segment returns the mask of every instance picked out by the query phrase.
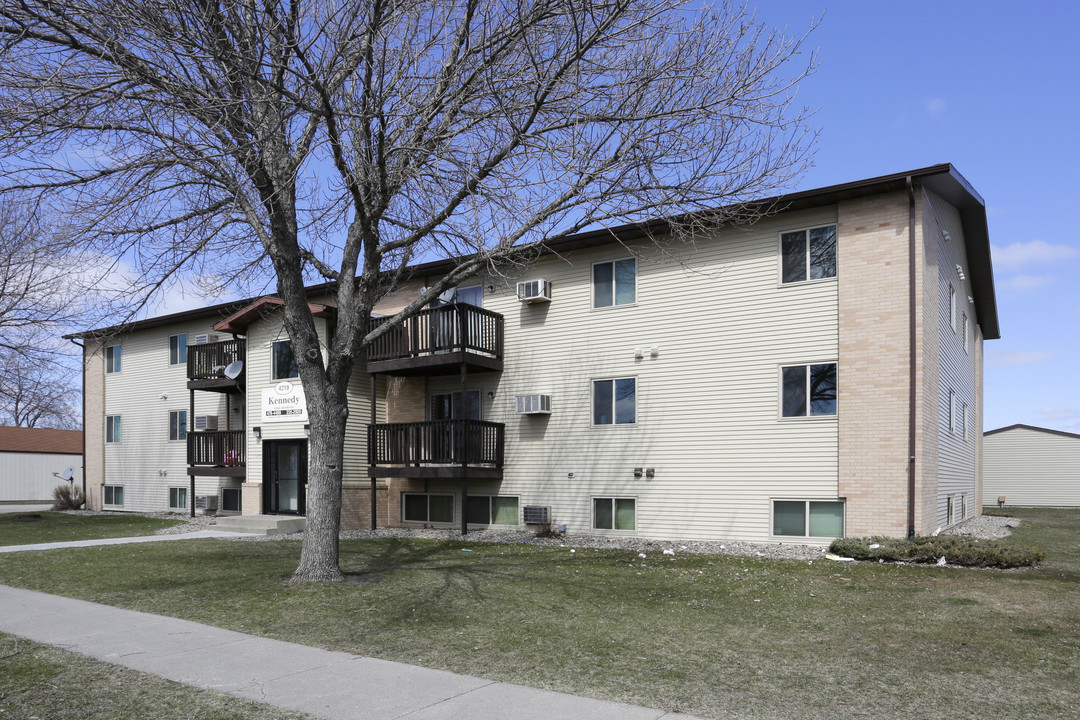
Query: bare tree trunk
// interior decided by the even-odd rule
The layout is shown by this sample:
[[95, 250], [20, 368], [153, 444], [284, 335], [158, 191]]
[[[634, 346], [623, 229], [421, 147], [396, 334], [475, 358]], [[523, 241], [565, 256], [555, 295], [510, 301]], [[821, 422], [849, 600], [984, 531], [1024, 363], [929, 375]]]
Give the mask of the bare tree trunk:
[[300, 561], [291, 579], [291, 585], [312, 582], [342, 581], [344, 577], [340, 569], [338, 556], [343, 458], [347, 411], [343, 402], [333, 404], [309, 406], [311, 432], [309, 440], [308, 466], [309, 470], [307, 512], [307, 524], [304, 535]]

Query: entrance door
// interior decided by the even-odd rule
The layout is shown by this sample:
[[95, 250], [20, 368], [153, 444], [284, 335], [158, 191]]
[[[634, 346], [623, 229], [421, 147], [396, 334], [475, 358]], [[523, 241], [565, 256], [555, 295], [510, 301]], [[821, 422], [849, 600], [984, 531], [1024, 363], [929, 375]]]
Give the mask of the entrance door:
[[[455, 464], [468, 460], [475, 462], [479, 458], [478, 433], [470, 433], [450, 422], [440, 422], [432, 426], [431, 449], [433, 458], [431, 462]], [[466, 408], [462, 407], [462, 392], [430, 395], [430, 419], [434, 421], [469, 420], [481, 420], [481, 396], [479, 390], [471, 390], [466, 393]], [[471, 441], [472, 445], [466, 446]]]
[[307, 475], [307, 440], [268, 440], [263, 442], [264, 506], [266, 514], [287, 514], [304, 515], [306, 511], [305, 502]]

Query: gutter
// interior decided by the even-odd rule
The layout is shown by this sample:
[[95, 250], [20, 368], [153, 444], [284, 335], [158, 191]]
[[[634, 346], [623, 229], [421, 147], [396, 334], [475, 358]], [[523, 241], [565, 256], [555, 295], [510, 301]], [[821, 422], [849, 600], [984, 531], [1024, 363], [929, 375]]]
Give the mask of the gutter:
[[915, 537], [916, 443], [917, 354], [916, 309], [917, 311], [916, 274], [916, 236], [915, 227], [916, 213], [914, 179], [909, 175], [906, 180], [909, 203], [909, 406], [908, 429], [908, 484], [907, 533], [909, 540]]

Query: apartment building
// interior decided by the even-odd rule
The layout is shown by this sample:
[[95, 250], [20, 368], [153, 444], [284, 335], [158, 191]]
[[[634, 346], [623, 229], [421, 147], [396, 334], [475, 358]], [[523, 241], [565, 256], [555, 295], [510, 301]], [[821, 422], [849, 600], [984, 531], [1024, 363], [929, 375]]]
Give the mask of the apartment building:
[[[984, 201], [951, 165], [940, 165], [762, 201], [773, 211], [753, 224], [724, 227], [696, 243], [657, 247], [632, 225], [586, 233], [558, 242], [520, 277], [484, 276], [462, 285], [375, 343], [353, 378], [343, 486], [342, 526], [528, 527], [547, 521], [577, 533], [683, 538], [814, 542], [847, 535], [928, 533], [976, 514], [981, 506], [982, 341], [999, 337]], [[303, 515], [305, 506], [307, 411], [276, 298], [265, 297], [142, 321], [117, 332], [85, 331], [87, 483], [93, 506], [119, 510], [183, 510], [197, 503], [219, 513]], [[451, 267], [443, 260], [414, 267], [411, 277], [376, 308], [382, 316], [402, 307]], [[325, 337], [334, 317], [332, 300], [313, 291], [310, 301]]]

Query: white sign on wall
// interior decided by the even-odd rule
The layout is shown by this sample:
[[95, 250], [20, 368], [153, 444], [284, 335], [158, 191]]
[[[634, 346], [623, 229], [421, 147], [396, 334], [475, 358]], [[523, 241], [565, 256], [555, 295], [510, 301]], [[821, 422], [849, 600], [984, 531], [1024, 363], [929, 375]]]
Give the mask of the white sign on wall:
[[261, 422], [271, 422], [288, 421], [307, 422], [308, 418], [306, 407], [306, 400], [302, 386], [296, 385], [287, 381], [281, 381], [272, 388], [263, 388], [262, 394]]

